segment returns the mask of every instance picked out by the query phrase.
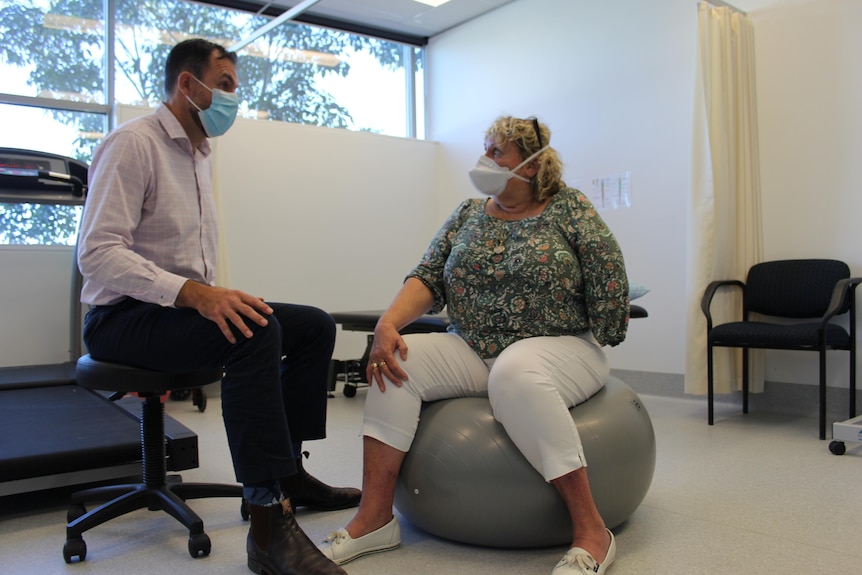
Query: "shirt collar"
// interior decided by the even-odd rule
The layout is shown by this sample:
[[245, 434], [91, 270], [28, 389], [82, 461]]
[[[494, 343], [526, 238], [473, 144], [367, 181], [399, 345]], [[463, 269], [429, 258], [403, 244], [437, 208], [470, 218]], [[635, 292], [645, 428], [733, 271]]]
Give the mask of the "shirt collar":
[[[168, 136], [173, 140], [185, 140], [190, 147], [190, 142], [187, 134], [179, 121], [165, 104], [161, 103], [155, 112], [158, 119]], [[209, 156], [211, 152], [211, 147], [208, 137], [198, 146], [198, 152], [205, 158]]]

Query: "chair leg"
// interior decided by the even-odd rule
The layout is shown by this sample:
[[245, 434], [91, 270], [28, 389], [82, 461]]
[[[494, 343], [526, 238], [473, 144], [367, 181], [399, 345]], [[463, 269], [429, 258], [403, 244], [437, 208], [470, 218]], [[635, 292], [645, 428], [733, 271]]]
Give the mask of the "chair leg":
[[856, 363], [855, 342], [850, 351], [849, 382], [849, 418], [854, 418], [857, 412], [856, 407]]
[[749, 412], [749, 392], [750, 388], [749, 375], [749, 348], [742, 348], [743, 359], [742, 364], [743, 390], [743, 413], [746, 414]]
[[713, 371], [714, 367], [713, 362], [713, 350], [712, 346], [708, 344], [707, 353], [708, 385], [708, 425], [714, 425], [714, 378]]
[[203, 521], [173, 490], [171, 485], [165, 485], [158, 488], [149, 488], [153, 497], [153, 506], [165, 511], [186, 527], [189, 531], [190, 535], [202, 534], [204, 531]]
[[820, 363], [819, 368], [819, 438], [823, 441], [826, 437], [826, 350], [821, 348], [819, 355], [819, 359]]
[[241, 485], [220, 484], [198, 483], [178, 483], [176, 484], [170, 484], [171, 491], [184, 501], [194, 499], [217, 497], [242, 497], [243, 489]]
[[[73, 494], [73, 502], [67, 514], [68, 523], [66, 529], [67, 539], [79, 539], [84, 532], [117, 517], [148, 506], [147, 488], [139, 484], [128, 484], [130, 485], [112, 486], [111, 490], [100, 491], [99, 489], [93, 489]], [[86, 513], [85, 503], [93, 501], [102, 501], [104, 497], [118, 490], [122, 490], [125, 492]]]

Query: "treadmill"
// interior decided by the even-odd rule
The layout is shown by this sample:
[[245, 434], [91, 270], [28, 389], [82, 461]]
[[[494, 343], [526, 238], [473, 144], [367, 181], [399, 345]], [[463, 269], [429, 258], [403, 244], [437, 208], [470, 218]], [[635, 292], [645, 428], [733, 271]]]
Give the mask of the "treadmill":
[[[81, 353], [82, 309], [80, 299], [82, 280], [73, 254], [71, 263], [70, 318], [70, 360], [64, 363], [0, 368], [0, 496], [141, 476], [140, 400], [134, 397], [112, 398], [76, 385], [75, 364]], [[86, 196], [88, 165], [73, 159], [43, 152], [0, 147], [0, 203], [83, 205]], [[167, 470], [176, 471], [198, 467], [197, 435], [166, 414]]]

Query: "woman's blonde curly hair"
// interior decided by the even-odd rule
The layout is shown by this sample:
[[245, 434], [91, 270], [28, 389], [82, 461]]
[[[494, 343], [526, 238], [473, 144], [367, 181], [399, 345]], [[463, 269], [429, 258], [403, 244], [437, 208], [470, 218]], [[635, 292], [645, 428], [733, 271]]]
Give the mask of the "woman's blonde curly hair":
[[[501, 116], [495, 120], [485, 133], [486, 137], [490, 137], [498, 147], [503, 147], [509, 142], [514, 142], [519, 148], [522, 160], [526, 158], [545, 147], [544, 151], [532, 161], [538, 163], [538, 172], [531, 182], [532, 191], [534, 199], [541, 202], [560, 191], [566, 185], [562, 178], [562, 163], [556, 150], [548, 146], [551, 134], [547, 126], [538, 122], [535, 118], [520, 119], [509, 116]], [[539, 133], [535, 130], [538, 125]]]

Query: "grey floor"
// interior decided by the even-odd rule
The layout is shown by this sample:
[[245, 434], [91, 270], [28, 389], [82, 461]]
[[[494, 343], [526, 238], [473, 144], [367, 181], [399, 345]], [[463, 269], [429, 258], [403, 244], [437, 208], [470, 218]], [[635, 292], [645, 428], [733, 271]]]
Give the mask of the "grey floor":
[[[849, 444], [847, 453], [839, 458], [827, 450], [828, 441], [818, 441], [815, 419], [763, 411], [742, 416], [735, 405], [718, 405], [716, 426], [706, 426], [704, 400], [640, 395], [652, 418], [657, 438], [657, 464], [650, 491], [629, 520], [615, 530], [619, 554], [610, 574], [696, 574], [859, 573], [862, 559], [862, 444]], [[188, 555], [186, 531], [168, 515], [141, 510], [87, 532], [88, 560], [67, 566], [63, 560], [65, 493], [44, 492], [0, 498], [0, 574], [159, 574], [208, 575], [248, 573], [244, 548], [247, 524], [240, 521], [236, 499], [194, 501], [193, 506], [203, 519], [213, 544], [211, 556], [194, 560]], [[403, 521], [403, 546], [399, 550], [356, 560], [345, 567], [351, 575], [391, 574], [548, 574], [565, 549], [503, 550], [466, 546], [431, 537]], [[330, 402], [328, 439], [305, 445], [312, 455], [306, 466], [316, 475], [334, 484], [359, 485], [361, 463], [359, 429], [365, 390], [352, 399], [338, 393]], [[168, 402], [168, 413], [199, 433], [201, 468], [182, 473], [185, 480], [233, 481], [217, 398], [210, 397], [208, 409], [202, 414], [188, 402]], [[340, 527], [352, 516], [352, 511], [298, 514], [299, 523], [314, 540], [322, 540], [330, 530]]]

